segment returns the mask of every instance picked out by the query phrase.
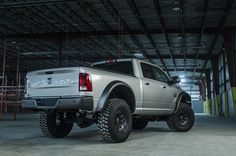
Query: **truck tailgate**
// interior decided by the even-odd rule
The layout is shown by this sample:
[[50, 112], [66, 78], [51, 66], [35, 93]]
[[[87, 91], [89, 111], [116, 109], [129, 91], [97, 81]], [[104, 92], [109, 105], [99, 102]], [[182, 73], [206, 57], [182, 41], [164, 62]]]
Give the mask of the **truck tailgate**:
[[55, 97], [64, 96], [78, 96], [79, 94], [78, 82], [79, 74], [79, 68], [77, 67], [75, 68], [65, 68], [51, 69], [36, 71], [28, 73], [26, 77], [27, 79], [27, 90], [26, 97], [39, 96], [57, 96]]

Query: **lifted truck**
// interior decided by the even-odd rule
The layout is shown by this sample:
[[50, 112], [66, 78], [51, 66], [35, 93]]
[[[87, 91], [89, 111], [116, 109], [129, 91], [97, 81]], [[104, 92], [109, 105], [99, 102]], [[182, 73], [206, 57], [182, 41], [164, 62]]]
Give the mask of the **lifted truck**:
[[191, 97], [177, 85], [178, 81], [178, 77], [170, 78], [162, 69], [155, 65], [146, 61], [133, 58], [128, 59], [121, 59], [110, 61], [105, 61], [94, 63], [91, 68], [85, 66], [49, 69], [29, 72], [26, 77], [26, 89], [25, 98], [22, 102], [23, 108], [41, 111], [40, 118], [40, 127], [43, 133], [50, 137], [66, 137], [70, 132], [75, 122], [79, 127], [84, 128], [96, 123], [98, 128], [98, 132], [106, 142], [114, 142], [116, 143], [125, 141], [128, 137], [132, 128], [137, 130], [145, 128], [149, 121], [165, 120], [172, 131], [183, 132], [190, 130], [194, 123], [194, 114], [191, 108]]

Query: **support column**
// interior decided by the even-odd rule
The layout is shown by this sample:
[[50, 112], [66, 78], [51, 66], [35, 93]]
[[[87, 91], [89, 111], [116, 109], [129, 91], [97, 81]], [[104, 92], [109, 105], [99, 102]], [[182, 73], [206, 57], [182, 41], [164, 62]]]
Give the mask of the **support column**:
[[4, 41], [3, 57], [2, 73], [2, 81], [1, 88], [1, 92], [0, 97], [1, 95], [0, 100], [0, 119], [1, 121], [4, 111], [4, 107], [5, 103], [4, 99], [5, 101], [4, 94], [4, 87], [6, 79], [5, 78], [6, 68], [5, 70], [6, 65], [7, 53], [7, 43], [8, 42]]
[[207, 92], [206, 90], [207, 94], [206, 98], [207, 97], [206, 103], [207, 105], [207, 113], [212, 114], [212, 105], [211, 90], [211, 85], [210, 74], [210, 70], [206, 70], [205, 72], [206, 78], [206, 88]]
[[211, 61], [212, 65], [213, 79], [213, 87], [214, 103], [214, 114], [218, 116], [219, 116], [221, 106], [220, 108], [220, 102], [219, 87], [219, 66], [218, 59], [219, 61], [219, 57], [218, 55], [214, 57], [213, 56]]
[[224, 115], [225, 117], [229, 117], [229, 110], [228, 95], [227, 87], [226, 74], [226, 64], [225, 66], [226, 62], [225, 50], [223, 50], [223, 73], [224, 87]]
[[62, 63], [62, 41], [60, 41], [59, 44], [58, 59], [58, 66], [61, 67]]
[[202, 98], [203, 102], [203, 112], [206, 113], [207, 113], [207, 109], [206, 96], [206, 90], [205, 85], [206, 87], [205, 82], [205, 77], [204, 77], [200, 79], [199, 84], [199, 88], [200, 94]]
[[231, 29], [231, 30], [224, 31], [224, 43], [226, 52], [226, 56], [228, 64], [228, 67], [229, 77], [231, 89], [233, 100], [234, 103], [233, 104], [235, 116], [236, 118], [236, 49], [235, 41], [236, 35], [236, 31], [235, 29]]

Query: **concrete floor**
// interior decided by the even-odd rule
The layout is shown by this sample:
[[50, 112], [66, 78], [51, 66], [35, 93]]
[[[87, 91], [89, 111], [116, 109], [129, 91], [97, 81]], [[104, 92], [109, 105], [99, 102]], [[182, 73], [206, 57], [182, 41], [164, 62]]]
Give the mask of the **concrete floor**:
[[26, 115], [18, 117], [17, 121], [14, 121], [9, 118], [2, 121], [0, 121], [0, 156], [62, 156], [66, 155], [71, 156], [80, 156], [84, 155], [89, 156], [93, 155], [100, 156], [123, 156], [127, 155], [144, 156], [158, 156], [179, 155], [184, 156], [189, 155], [193, 156], [198, 155], [205, 156], [203, 155], [211, 156], [236, 156], [236, 121], [229, 119], [220, 118], [206, 115], [196, 115], [196, 123], [192, 130], [186, 133], [174, 133], [169, 130], [165, 122], [153, 122], [148, 125], [148, 127], [141, 131], [133, 131], [128, 139], [125, 143], [115, 144], [109, 144], [104, 142], [99, 136], [95, 125], [91, 127], [83, 129], [79, 129], [75, 124], [73, 131], [68, 137], [61, 139], [54, 139], [43, 136], [39, 128], [38, 121], [38, 115]]

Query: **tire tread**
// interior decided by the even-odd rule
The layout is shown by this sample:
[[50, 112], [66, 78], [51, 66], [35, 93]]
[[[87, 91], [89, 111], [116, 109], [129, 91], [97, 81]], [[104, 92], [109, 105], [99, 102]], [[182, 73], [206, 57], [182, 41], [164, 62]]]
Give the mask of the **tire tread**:
[[[106, 105], [102, 111], [98, 114], [97, 127], [98, 125], [98, 132], [105, 141], [110, 143], [114, 143], [123, 142], [124, 140], [119, 139], [113, 136], [113, 133], [110, 127], [109, 126], [110, 114], [115, 113], [116, 108], [122, 103], [123, 105], [124, 103], [128, 106], [126, 107], [129, 107], [125, 101], [121, 99], [115, 98], [111, 99], [109, 99]], [[131, 112], [130, 113], [131, 115]]]

